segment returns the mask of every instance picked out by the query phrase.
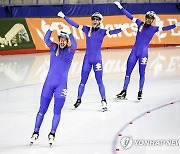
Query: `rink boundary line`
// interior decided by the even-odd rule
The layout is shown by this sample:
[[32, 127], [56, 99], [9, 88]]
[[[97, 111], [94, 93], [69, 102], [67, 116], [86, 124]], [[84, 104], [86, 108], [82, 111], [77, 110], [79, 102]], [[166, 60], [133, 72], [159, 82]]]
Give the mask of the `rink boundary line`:
[[[3, 91], [11, 90], [21, 88], [32, 86], [36, 85], [40, 85], [44, 83], [45, 81], [44, 82], [32, 84], [24, 85], [12, 87], [10, 88], [0, 89], [0, 92]], [[109, 73], [103, 74], [103, 76], [114, 75], [116, 75], [124, 73], [125, 72], [120, 72], [116, 73]], [[77, 79], [81, 77], [70, 77], [69, 80], [73, 79]], [[150, 70], [150, 69], [149, 68], [149, 70]], [[171, 76], [170, 75], [170, 77], [171, 77]], [[175, 75], [175, 77], [176, 77], [176, 76]], [[80, 82], [80, 81], [79, 80], [79, 82]]]
[[[114, 154], [118, 154], [116, 153], [120, 152], [118, 148], [117, 147], [118, 142], [118, 138], [121, 136], [124, 136], [120, 134], [131, 124], [146, 115], [150, 113], [159, 109], [161, 109], [170, 105], [171, 105], [175, 104], [179, 102], [180, 104], [180, 100], [176, 100], [178, 101], [174, 101], [160, 106], [153, 109], [148, 110], [145, 112], [139, 115], [130, 121], [125, 124], [116, 134], [113, 141], [112, 152]], [[119, 145], [120, 147], [120, 144]], [[117, 149], [117, 152], [116, 150]]]
[[20, 88], [32, 86], [37, 85], [43, 84], [41, 83], [35, 83], [37, 84], [32, 84], [19, 86], [13, 87], [11, 88], [1, 89], [0, 92], [3, 91], [11, 90]]

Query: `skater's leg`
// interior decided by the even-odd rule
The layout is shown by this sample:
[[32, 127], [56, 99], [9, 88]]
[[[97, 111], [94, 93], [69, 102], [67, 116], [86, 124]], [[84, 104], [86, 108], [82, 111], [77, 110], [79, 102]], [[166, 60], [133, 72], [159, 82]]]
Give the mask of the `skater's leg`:
[[124, 83], [123, 90], [127, 90], [130, 80], [131, 74], [134, 68], [138, 58], [136, 56], [134, 52], [132, 52], [129, 57], [127, 62], [126, 75], [124, 81]]
[[95, 73], [95, 75], [96, 81], [99, 87], [99, 90], [102, 100], [106, 100], [105, 91], [105, 89], [102, 78], [103, 72], [102, 61], [98, 61], [97, 63], [93, 64], [93, 69]]
[[67, 93], [67, 84], [65, 83], [60, 85], [56, 88], [55, 92], [54, 97], [55, 95], [54, 102], [54, 114], [53, 118], [52, 123], [51, 133], [55, 134], [57, 128], [59, 124], [61, 115], [61, 111], [64, 105]]
[[86, 82], [87, 82], [89, 75], [90, 72], [86, 71], [83, 71], [82, 69], [81, 76], [81, 81], [78, 88], [78, 99], [82, 99], [81, 98], [84, 92]]
[[35, 132], [39, 132], [40, 127], [41, 127], [42, 122], [44, 118], [44, 114], [45, 114], [48, 108], [52, 98], [54, 91], [54, 89], [51, 83], [52, 83], [50, 79], [48, 78], [47, 78], [44, 84], [41, 95], [40, 105], [39, 112], [37, 113], [35, 126], [34, 131]]
[[50, 147], [53, 143], [55, 138], [55, 134], [60, 121], [61, 115], [61, 111], [64, 105], [67, 93], [67, 87], [65, 86], [60, 85], [55, 91], [54, 106], [54, 115], [52, 121], [52, 125], [51, 130], [48, 136]]
[[36, 140], [37, 140], [39, 136], [39, 132], [42, 122], [44, 118], [44, 116], [47, 110], [51, 100], [52, 99], [48, 98], [41, 96], [40, 107], [39, 112], [37, 113], [35, 125], [34, 131], [31, 138], [30, 143], [31, 146], [35, 141]]
[[39, 132], [40, 127], [44, 118], [44, 116], [48, 108], [53, 95], [54, 89], [52, 85], [51, 86], [51, 81], [50, 81], [47, 79], [43, 87], [41, 95], [40, 103], [40, 107], [36, 117], [35, 128], [34, 127], [34, 132]]
[[142, 91], [143, 89], [144, 84], [145, 80], [145, 71], [147, 64], [148, 58], [147, 54], [146, 56], [141, 56], [139, 59], [139, 72], [140, 76], [139, 85], [139, 91]]
[[140, 76], [139, 85], [139, 90], [137, 99], [140, 100], [142, 99], [142, 92], [145, 80], [145, 71], [147, 64], [148, 59], [148, 55], [142, 55], [139, 59], [139, 72]]
[[124, 84], [123, 89], [120, 93], [116, 95], [118, 97], [116, 98], [124, 99], [126, 98], [127, 90], [128, 85], [129, 85], [131, 74], [134, 68], [137, 61], [137, 58], [134, 52], [131, 52], [131, 53], [128, 58], [127, 62], [126, 75], [124, 80]]
[[106, 100], [105, 89], [102, 78], [103, 72], [102, 61], [99, 61], [94, 64], [93, 65], [93, 69], [95, 73], [95, 75], [96, 81], [99, 87], [99, 91], [102, 99], [101, 103], [102, 105], [102, 109], [103, 113], [105, 111], [107, 111], [107, 104]]
[[91, 70], [92, 66], [87, 58], [85, 56], [84, 60], [81, 73], [81, 81], [79, 85], [78, 92], [78, 99], [82, 99], [81, 98], [84, 92], [86, 82], [87, 82], [89, 75], [89, 74]]
[[39, 132], [40, 127], [44, 118], [44, 116], [49, 106], [51, 100], [52, 99], [48, 98], [41, 96], [41, 102], [40, 100], [41, 104], [40, 102], [40, 108], [37, 114], [36, 119], [34, 132]]
[[54, 114], [53, 118], [52, 123], [51, 133], [55, 134], [57, 128], [59, 124], [61, 115], [61, 111], [64, 105], [65, 99], [65, 97], [61, 97], [59, 98], [55, 98], [54, 109]]
[[89, 75], [90, 71], [83, 71], [82, 69], [81, 76], [81, 81], [78, 88], [78, 96], [75, 104], [74, 105], [75, 109], [76, 108], [81, 104], [81, 99], [84, 92], [86, 82], [87, 82]]
[[31, 146], [35, 141], [36, 140], [37, 140], [39, 136], [39, 132], [42, 122], [44, 118], [44, 116], [49, 106], [50, 102], [52, 98], [53, 92], [54, 94], [54, 89], [51, 83], [52, 83], [50, 79], [48, 78], [47, 78], [44, 84], [41, 95], [40, 103], [40, 107], [36, 117], [36, 119], [34, 131], [31, 138], [30, 143]]

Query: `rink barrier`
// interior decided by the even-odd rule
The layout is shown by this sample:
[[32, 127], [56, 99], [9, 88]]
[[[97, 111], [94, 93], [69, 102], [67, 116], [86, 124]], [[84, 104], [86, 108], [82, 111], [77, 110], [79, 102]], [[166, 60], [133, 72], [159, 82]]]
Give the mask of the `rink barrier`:
[[35, 46], [28, 27], [25, 18], [15, 18], [17, 19], [12, 18], [9, 18], [5, 19], [0, 19], [0, 55], [5, 53], [3, 51], [13, 50], [17, 50], [17, 51], [14, 51], [14, 53], [18, 54], [18, 51], [19, 50], [24, 49], [31, 49], [35, 48]]
[[[117, 15], [119, 16], [105, 16], [103, 19], [103, 23], [101, 27], [107, 29], [112, 30], [117, 29], [122, 27], [125, 28], [122, 32], [117, 34], [111, 35], [107, 35], [104, 39], [102, 46], [102, 48], [115, 48], [127, 46], [131, 46], [134, 44], [137, 30], [137, 25], [130, 20], [126, 17], [122, 15]], [[53, 22], [62, 22], [66, 24], [67, 24], [63, 19], [59, 18], [26, 18], [26, 21], [30, 30], [32, 36], [37, 50], [48, 50], [48, 48], [45, 44], [43, 40], [43, 36], [44, 36], [47, 30], [49, 25]], [[180, 44], [180, 27], [171, 30], [163, 32], [157, 32], [153, 38], [150, 44], [155, 45]], [[154, 25], [157, 26], [165, 26], [169, 25], [174, 24], [180, 21], [180, 16], [178, 15], [159, 15], [156, 21], [154, 21]], [[71, 29], [72, 33], [76, 39], [78, 45], [78, 49], [85, 49], [86, 45], [85, 41], [86, 39], [84, 33], [80, 30], [73, 27], [68, 24], [69, 28]], [[81, 25], [91, 25], [91, 21], [90, 17], [77, 17], [73, 18], [70, 18]], [[52, 39], [54, 39], [56, 43], [57, 41], [57, 33], [55, 30], [52, 35]], [[144, 15], [140, 14], [134, 16], [139, 19], [144, 20]]]
[[[68, 25], [77, 41], [78, 46], [78, 50], [85, 50], [85, 37], [84, 33], [80, 30], [73, 27], [66, 23], [63, 19], [59, 18], [29, 18], [21, 19], [15, 18], [13, 19], [0, 19], [0, 26], [3, 27], [0, 31], [0, 55], [10, 54], [27, 53], [41, 52], [48, 51], [48, 47], [44, 44], [44, 36], [49, 27], [52, 22], [62, 22]], [[123, 15], [119, 15], [117, 16], [105, 16], [103, 20], [102, 28], [112, 30], [118, 28], [125, 27], [121, 33], [106, 36], [104, 40], [102, 45], [102, 49], [113, 48], [125, 48], [132, 47], [135, 41], [135, 38], [137, 29], [137, 25]], [[179, 46], [180, 42], [180, 27], [167, 31], [157, 32], [150, 43], [150, 46], [165, 46], [174, 44]], [[172, 15], [158, 15], [159, 19], [153, 22], [155, 26], [164, 26], [176, 23], [180, 21], [180, 17], [177, 13]], [[90, 17], [74, 17], [73, 20], [78, 23], [84, 25], [91, 25]], [[57, 31], [53, 31], [51, 39], [57, 42]], [[137, 18], [144, 20], [144, 15], [139, 14], [137, 15], [133, 15]], [[29, 51], [23, 49], [30, 49]]]

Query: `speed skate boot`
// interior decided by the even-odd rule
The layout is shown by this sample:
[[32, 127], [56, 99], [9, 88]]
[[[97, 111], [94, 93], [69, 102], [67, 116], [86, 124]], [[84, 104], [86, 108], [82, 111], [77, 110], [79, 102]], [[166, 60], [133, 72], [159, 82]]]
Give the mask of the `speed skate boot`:
[[54, 142], [55, 137], [55, 133], [51, 133], [51, 131], [48, 136], [49, 143], [50, 147], [51, 147]]
[[103, 112], [107, 111], [107, 104], [106, 99], [104, 99], [101, 101], [102, 105], [102, 110]]
[[126, 90], [122, 90], [119, 94], [116, 95], [118, 99], [126, 99]]
[[140, 91], [139, 90], [137, 99], [140, 100], [142, 99], [142, 91]]
[[81, 99], [77, 99], [76, 104], [75, 102], [74, 106], [76, 109], [81, 103]]
[[34, 145], [32, 144], [37, 140], [39, 136], [39, 132], [33, 132], [32, 136], [30, 140], [30, 145]]

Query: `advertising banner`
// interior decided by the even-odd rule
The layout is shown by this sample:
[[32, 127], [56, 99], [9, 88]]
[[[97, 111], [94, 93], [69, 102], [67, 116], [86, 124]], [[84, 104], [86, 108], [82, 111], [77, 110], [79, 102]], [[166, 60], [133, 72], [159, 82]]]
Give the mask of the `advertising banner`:
[[[126, 28], [120, 33], [106, 36], [103, 42], [102, 47], [103, 48], [113, 48], [131, 46], [134, 44], [137, 30], [137, 26], [136, 23], [134, 23], [124, 15], [119, 15], [115, 16], [105, 16], [103, 19], [103, 23], [101, 27], [106, 29], [111, 30], [123, 27]], [[73, 27], [67, 23], [64, 19], [58, 18], [26, 18], [26, 21], [30, 30], [32, 36], [37, 50], [46, 50], [48, 49], [45, 44], [43, 40], [45, 34], [49, 27], [52, 22], [62, 22], [68, 25], [70, 28], [77, 41], [78, 45], [78, 49], [85, 49], [85, 37], [84, 33], [80, 30]], [[154, 36], [150, 44], [157, 45], [176, 44], [180, 44], [180, 27], [167, 31], [157, 32]], [[158, 17], [153, 23], [154, 26], [166, 26], [180, 22], [180, 15], [158, 15]], [[90, 17], [73, 17], [75, 18], [70, 18], [79, 24], [84, 25], [91, 25], [91, 21]], [[57, 33], [55, 30], [52, 35], [51, 40], [57, 42]], [[144, 15], [141, 14], [133, 16], [144, 21]]]
[[15, 18], [17, 19], [11, 18], [7, 18], [9, 19], [0, 19], [0, 50], [13, 50], [20, 49], [35, 48], [32, 38], [29, 31], [28, 27], [24, 18]]

